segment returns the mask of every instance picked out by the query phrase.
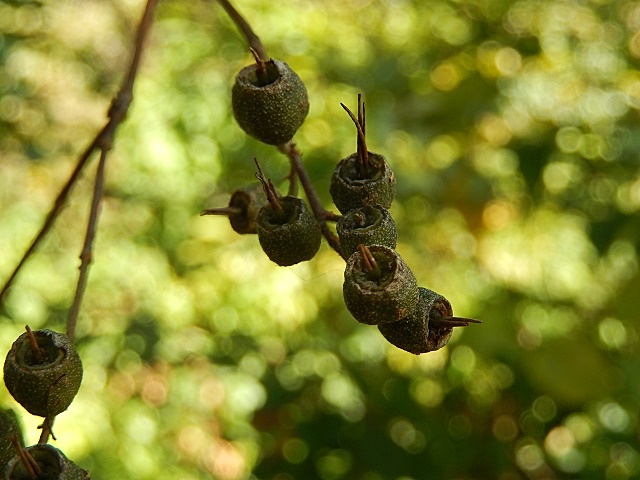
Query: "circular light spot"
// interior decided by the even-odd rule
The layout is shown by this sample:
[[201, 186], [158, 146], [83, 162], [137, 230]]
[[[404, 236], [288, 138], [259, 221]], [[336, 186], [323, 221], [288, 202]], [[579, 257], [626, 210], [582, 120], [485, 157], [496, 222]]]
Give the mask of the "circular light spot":
[[517, 450], [515, 458], [519, 467], [526, 471], [532, 471], [538, 469], [544, 465], [544, 456], [542, 451], [536, 444], [527, 444]]
[[613, 432], [620, 433], [624, 431], [628, 428], [630, 420], [629, 414], [618, 404], [614, 402], [605, 403], [599, 410], [598, 417], [604, 427]]
[[516, 50], [509, 47], [500, 49], [496, 54], [495, 59], [496, 67], [503, 76], [511, 76], [517, 73], [520, 69], [522, 65], [522, 59], [520, 53]]
[[508, 415], [501, 415], [494, 420], [492, 427], [492, 432], [496, 439], [502, 442], [509, 442], [515, 439], [518, 433], [518, 429], [516, 421], [512, 417]]
[[552, 429], [546, 436], [544, 445], [546, 450], [550, 455], [557, 456], [564, 456], [575, 446], [575, 440], [570, 430], [564, 426], [559, 426]]
[[286, 460], [290, 463], [297, 464], [302, 463], [307, 457], [309, 453], [309, 448], [306, 442], [298, 438], [293, 438], [285, 441], [282, 448], [283, 455]]
[[546, 396], [542, 396], [533, 401], [532, 410], [534, 414], [539, 420], [543, 422], [547, 422], [554, 418], [556, 414], [557, 410], [555, 403], [550, 397]]
[[617, 319], [608, 317], [602, 320], [598, 326], [598, 331], [601, 342], [609, 349], [619, 349], [625, 345], [627, 341], [627, 331], [623, 323]]
[[475, 367], [476, 361], [476, 357], [474, 351], [469, 347], [465, 345], [461, 345], [454, 350], [451, 356], [451, 363], [453, 367], [462, 373], [467, 374], [472, 373]]
[[582, 132], [578, 128], [574, 127], [562, 127], [556, 134], [556, 144], [560, 150], [566, 153], [573, 153], [579, 150], [581, 144], [582, 136]]
[[446, 62], [437, 66], [431, 71], [430, 78], [433, 85], [436, 89], [443, 91], [449, 91], [454, 89], [459, 83], [461, 79], [461, 76], [457, 69], [453, 64]]

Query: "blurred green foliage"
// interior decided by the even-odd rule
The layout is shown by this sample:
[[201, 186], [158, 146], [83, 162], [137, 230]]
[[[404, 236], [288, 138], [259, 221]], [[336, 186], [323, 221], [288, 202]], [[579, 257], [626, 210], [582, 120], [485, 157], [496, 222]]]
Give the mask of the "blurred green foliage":
[[[229, 92], [235, 73], [251, 59], [243, 40], [216, 2], [160, 1], [129, 117], [120, 129], [107, 166], [107, 187], [87, 293], [78, 328], [78, 347], [85, 365], [85, 378], [76, 402], [55, 421], [56, 446], [99, 479], [415, 479], [628, 479], [640, 477], [639, 245], [640, 241], [640, 1], [331, 0], [276, 2], [241, 0], [236, 2], [274, 57], [287, 61], [308, 84], [311, 112], [296, 138], [308, 169], [327, 208], [329, 178], [337, 161], [355, 150], [355, 129], [338, 103], [354, 107], [358, 91], [366, 96], [369, 149], [386, 155], [397, 175], [398, 197], [391, 210], [399, 228], [399, 250], [422, 284], [448, 297], [457, 315], [481, 318], [485, 324], [458, 330], [445, 349], [417, 357], [389, 346], [374, 328], [357, 324], [345, 310], [341, 296], [343, 261], [325, 244], [314, 261], [290, 268], [276, 267], [260, 251], [256, 237], [237, 237], [224, 219], [198, 216], [202, 208], [225, 205], [233, 188], [254, 181], [254, 156], [271, 178], [285, 179], [288, 161], [274, 149], [247, 138], [231, 118]], [[105, 122], [105, 113], [127, 66], [142, 3], [136, 0], [0, 2], [0, 279], [7, 277], [40, 225], [79, 154]], [[75, 285], [92, 184], [90, 171], [77, 188], [49, 238], [24, 269], [0, 313], [0, 350], [6, 352], [25, 325], [63, 330]], [[29, 444], [37, 441], [39, 420], [20, 410]], [[1, 407], [16, 406], [5, 388], [1, 388]]]

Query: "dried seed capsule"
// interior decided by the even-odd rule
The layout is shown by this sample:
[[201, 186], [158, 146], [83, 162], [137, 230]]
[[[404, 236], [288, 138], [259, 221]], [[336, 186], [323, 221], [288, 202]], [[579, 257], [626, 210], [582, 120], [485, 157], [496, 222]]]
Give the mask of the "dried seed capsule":
[[321, 242], [321, 232], [319, 224], [308, 209], [304, 200], [291, 196], [286, 196], [278, 199], [280, 210], [269, 203], [260, 210], [257, 220], [257, 231], [260, 244], [263, 250], [272, 261], [281, 266], [288, 266], [309, 260], [314, 257], [318, 250]]
[[447, 344], [451, 336], [453, 328], [457, 326], [466, 326], [470, 323], [481, 323], [477, 320], [452, 316], [452, 308], [450, 302], [444, 297], [431, 290], [419, 287], [419, 301], [414, 311], [407, 317], [397, 322], [377, 326], [381, 333], [389, 342], [400, 348], [416, 355], [440, 349]]
[[367, 206], [351, 210], [339, 219], [336, 226], [337, 233], [344, 253], [349, 256], [355, 252], [359, 244], [368, 246], [373, 245], [381, 245], [393, 249], [397, 246], [397, 230], [394, 220], [386, 209], [379, 205]]
[[330, 193], [333, 201], [340, 212], [344, 214], [350, 210], [369, 205], [380, 205], [385, 208], [389, 208], [393, 201], [396, 191], [395, 177], [389, 165], [383, 156], [379, 154], [368, 152], [368, 164], [364, 166], [358, 161], [357, 153], [352, 154], [339, 162], [332, 176], [330, 187]]
[[[36, 444], [25, 449], [29, 457], [34, 460], [35, 465], [25, 466], [24, 461], [17, 455], [14, 456], [6, 467], [6, 480], [31, 480], [34, 478], [56, 480], [90, 480], [89, 472], [81, 468], [70, 460], [58, 449], [48, 444]], [[35, 477], [29, 472], [30, 467], [32, 471], [41, 472]]]
[[3, 472], [3, 467], [14, 457], [15, 453], [12, 440], [15, 437], [19, 445], [23, 446], [24, 442], [21, 425], [17, 416], [13, 410], [9, 409], [0, 409], [0, 476]]
[[46, 329], [23, 333], [13, 344], [5, 359], [4, 368], [4, 381], [11, 395], [31, 414], [44, 417], [57, 415], [68, 408], [79, 389], [83, 372], [82, 363], [73, 345], [66, 335]]
[[399, 254], [389, 247], [375, 245], [369, 247], [359, 246], [359, 250], [352, 254], [348, 260], [344, 275], [343, 294], [346, 307], [356, 320], [362, 323], [375, 325], [392, 322], [396, 322], [410, 314], [415, 308], [419, 296], [416, 278]]
[[228, 216], [230, 224], [233, 230], [240, 234], [254, 234], [257, 232], [256, 227], [256, 219], [261, 208], [268, 203], [263, 187], [259, 182], [245, 187], [240, 188], [233, 192], [227, 207], [202, 210], [201, 215], [223, 215]]
[[309, 104], [307, 91], [303, 82], [297, 74], [284, 62], [272, 59], [267, 62], [259, 60], [254, 64], [245, 67], [238, 73], [232, 91], [232, 107], [234, 116], [240, 127], [249, 135], [267, 144], [276, 145], [284, 144], [291, 140], [298, 129], [304, 121], [309, 111]]

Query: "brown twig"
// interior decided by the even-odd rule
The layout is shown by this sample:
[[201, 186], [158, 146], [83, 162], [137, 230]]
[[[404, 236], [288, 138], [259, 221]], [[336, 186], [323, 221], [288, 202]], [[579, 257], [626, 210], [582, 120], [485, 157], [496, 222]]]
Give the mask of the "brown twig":
[[[0, 304], [1, 304], [7, 292], [23, 266], [46, 236], [66, 203], [67, 198], [73, 187], [77, 181], [83, 169], [86, 165], [92, 154], [95, 151], [100, 133], [79, 157], [78, 163], [67, 182], [62, 189], [54, 202], [54, 206], [47, 216], [43, 225], [33, 241], [5, 283], [0, 293]], [[106, 125], [101, 132], [106, 131]]]
[[[130, 65], [117, 94], [112, 101], [108, 113], [108, 122], [98, 134], [87, 149], [82, 154], [74, 171], [59, 195], [40, 232], [3, 289], [1, 295], [6, 291], [20, 268], [49, 230], [63, 207], [70, 191], [76, 182], [87, 161], [96, 150], [100, 150], [100, 158], [96, 173], [91, 207], [84, 244], [80, 257], [81, 261], [79, 277], [73, 304], [67, 322], [67, 335], [72, 342], [74, 338], [77, 320], [88, 277], [88, 268], [91, 262], [92, 252], [92, 247], [97, 228], [99, 207], [103, 196], [104, 184], [104, 172], [107, 156], [113, 145], [117, 128], [125, 119], [133, 98], [133, 87], [139, 68], [144, 44], [152, 23], [153, 13], [158, 0], [148, 0], [141, 20], [137, 29], [136, 42]], [[43, 423], [39, 443], [46, 443], [51, 434], [51, 430], [55, 417], [47, 417]]]
[[13, 448], [22, 463], [30, 478], [37, 480], [42, 472], [39, 465], [26, 449], [23, 448], [18, 439], [17, 435], [12, 435], [10, 439]]
[[290, 141], [289, 143], [279, 146], [279, 150], [287, 156], [291, 162], [292, 168], [296, 172], [305, 193], [312, 211], [321, 228], [322, 233], [330, 247], [334, 249], [343, 259], [347, 259], [343, 251], [339, 240], [336, 234], [327, 225], [327, 220], [334, 220], [338, 217], [334, 214], [325, 210], [306, 170], [302, 162], [301, 153], [294, 142]]
[[154, 9], [159, 0], [148, 0], [142, 19], [138, 28], [136, 44], [130, 67], [118, 93], [112, 102], [108, 113], [109, 121], [81, 154], [77, 164], [70, 177], [56, 198], [53, 206], [40, 230], [23, 256], [5, 283], [0, 293], [0, 306], [4, 297], [21, 269], [48, 233], [66, 204], [68, 197], [92, 155], [97, 150], [109, 150], [112, 146], [116, 130], [125, 118], [133, 97], [133, 86], [140, 62], [143, 44], [150, 27]]
[[255, 33], [249, 24], [244, 18], [233, 6], [228, 0], [218, 0], [218, 1], [246, 39], [251, 49], [255, 51], [260, 59], [266, 62], [270, 60], [265, 48], [258, 36]]
[[98, 220], [99, 208], [103, 197], [104, 183], [104, 172], [106, 159], [108, 150], [104, 149], [101, 152], [100, 158], [96, 172], [93, 195], [84, 243], [80, 256], [81, 262], [79, 276], [73, 303], [67, 321], [67, 329], [66, 334], [70, 341], [74, 341], [76, 325], [88, 278], [88, 272], [89, 266], [92, 260], [92, 248], [96, 233]]
[[43, 354], [42, 350], [39, 346], [32, 330], [27, 324], [25, 328], [30, 346], [35, 365], [43, 362]]
[[37, 428], [41, 429], [41, 433], [39, 438], [38, 443], [43, 444], [47, 443], [50, 435], [54, 440], [58, 440], [53, 433], [53, 425], [55, 420], [55, 416], [48, 416], [43, 419], [43, 423]]

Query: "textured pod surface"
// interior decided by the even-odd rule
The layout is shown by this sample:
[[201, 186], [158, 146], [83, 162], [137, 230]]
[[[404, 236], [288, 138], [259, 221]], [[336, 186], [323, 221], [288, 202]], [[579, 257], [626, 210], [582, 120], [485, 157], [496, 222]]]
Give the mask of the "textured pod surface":
[[262, 186], [259, 182], [249, 186], [235, 190], [229, 201], [229, 207], [238, 208], [242, 210], [241, 214], [229, 216], [229, 221], [232, 228], [236, 233], [243, 234], [257, 234], [256, 221], [259, 212], [262, 207], [268, 203], [266, 195]]
[[276, 60], [271, 60], [265, 63], [269, 82], [263, 85], [258, 75], [258, 64], [252, 64], [241, 69], [236, 78], [232, 91], [232, 107], [235, 118], [241, 128], [249, 135], [267, 144], [276, 145], [284, 144], [291, 140], [298, 129], [304, 121], [309, 111], [309, 104], [307, 91], [303, 82], [297, 74], [284, 62]]
[[341, 160], [336, 167], [332, 176], [330, 187], [330, 193], [333, 201], [340, 212], [344, 214], [350, 210], [368, 205], [380, 205], [385, 208], [389, 208], [393, 201], [396, 191], [395, 177], [389, 165], [383, 156], [379, 154], [368, 152], [370, 164], [365, 175], [359, 175], [356, 163], [357, 154], [355, 153]]
[[40, 359], [36, 358], [26, 332], [21, 335], [13, 344], [5, 359], [4, 368], [4, 380], [8, 390], [15, 399], [19, 403], [31, 414], [44, 417], [57, 415], [68, 408], [79, 389], [82, 379], [83, 370], [81, 361], [74, 347], [66, 335], [49, 330], [44, 329], [32, 332], [35, 338], [42, 355]]
[[379, 205], [367, 206], [351, 210], [344, 215], [337, 223], [336, 228], [343, 251], [349, 256], [355, 252], [360, 244], [367, 246], [376, 245], [381, 245], [393, 249], [396, 247], [398, 237], [395, 222], [387, 210], [383, 207]]
[[16, 437], [20, 445], [24, 445], [23, 436], [21, 426], [17, 416], [13, 410], [9, 409], [0, 409], [0, 474], [3, 474], [3, 467], [8, 464], [10, 459], [14, 458], [15, 452], [12, 443], [12, 437]]
[[378, 326], [379, 330], [388, 342], [404, 350], [417, 355], [440, 349], [447, 344], [451, 336], [453, 328], [442, 326], [430, 326], [430, 319], [438, 317], [452, 317], [452, 308], [449, 301], [444, 297], [431, 290], [419, 287], [419, 301], [413, 313], [405, 318], [397, 322]]
[[343, 294], [346, 307], [356, 320], [362, 323], [373, 325], [395, 322], [409, 315], [415, 309], [419, 295], [417, 283], [415, 276], [397, 252], [392, 249], [382, 246], [374, 245], [369, 248], [381, 272], [379, 278], [372, 278], [365, 266], [361, 253], [357, 251], [349, 257], [344, 275]]
[[[26, 450], [37, 463], [43, 473], [37, 478], [49, 480], [86, 480], [90, 479], [89, 472], [81, 468], [66, 457], [63, 452], [48, 444], [37, 444], [26, 448]], [[17, 455], [9, 463], [6, 468], [6, 480], [31, 480], [32, 479]]]
[[320, 227], [303, 200], [290, 196], [286, 196], [279, 199], [285, 216], [281, 218], [269, 203], [261, 209], [257, 221], [257, 231], [260, 244], [263, 250], [272, 261], [281, 266], [288, 266], [312, 259], [319, 249], [322, 237]]

